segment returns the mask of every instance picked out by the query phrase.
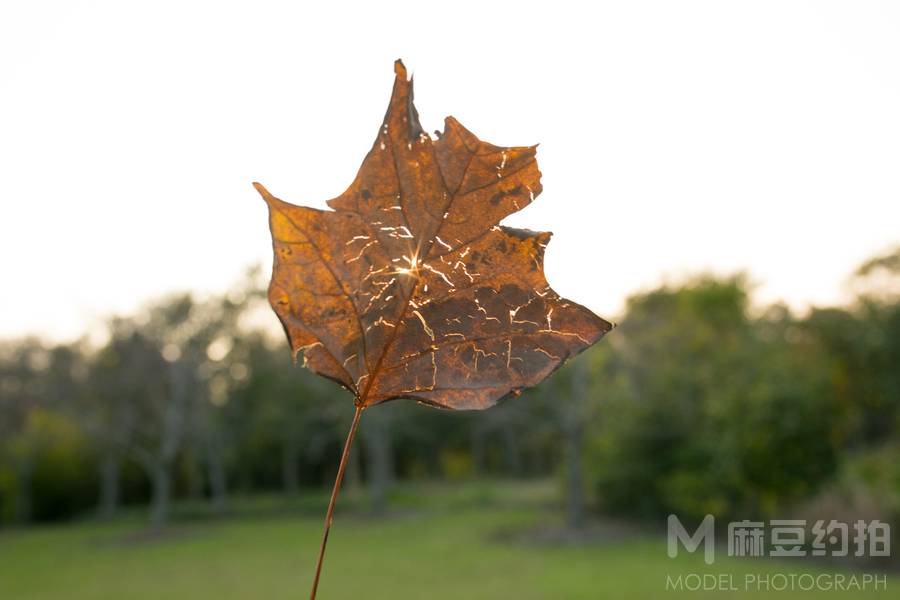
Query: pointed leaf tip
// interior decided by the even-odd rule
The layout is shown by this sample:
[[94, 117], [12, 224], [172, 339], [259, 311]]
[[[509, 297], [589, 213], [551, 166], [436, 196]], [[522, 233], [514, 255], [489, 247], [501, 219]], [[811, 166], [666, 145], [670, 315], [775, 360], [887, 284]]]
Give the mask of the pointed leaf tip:
[[402, 77], [406, 81], [407, 75], [407, 71], [405, 66], [402, 60], [398, 58], [394, 64], [394, 71], [398, 79]]
[[258, 182], [253, 182], [252, 184], [257, 191], [268, 204], [274, 198], [262, 184]]

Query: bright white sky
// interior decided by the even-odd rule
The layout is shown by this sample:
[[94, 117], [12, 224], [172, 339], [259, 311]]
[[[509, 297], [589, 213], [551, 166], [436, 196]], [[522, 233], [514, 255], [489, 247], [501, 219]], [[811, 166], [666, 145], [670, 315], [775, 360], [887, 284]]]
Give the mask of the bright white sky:
[[0, 6], [0, 336], [39, 333], [66, 340], [98, 324], [109, 312], [128, 312], [147, 299], [175, 289], [223, 290], [252, 262], [271, 262], [265, 207], [250, 184], [257, 179], [284, 200], [321, 207], [349, 184], [376, 135], [391, 90], [393, 59], [401, 57], [416, 77], [416, 99], [423, 125], [430, 132], [450, 113], [485, 141], [508, 146], [539, 142], [544, 194], [506, 224], [555, 232], [545, 268], [555, 290], [606, 315], [616, 317], [627, 294], [691, 272], [747, 270], [757, 283], [759, 301], [785, 300], [797, 308], [841, 301], [844, 279], [860, 261], [900, 240], [900, 3], [799, 1], [753, 2], [474, 2], [340, 5], [336, 2], [156, 2], [3, 2]]

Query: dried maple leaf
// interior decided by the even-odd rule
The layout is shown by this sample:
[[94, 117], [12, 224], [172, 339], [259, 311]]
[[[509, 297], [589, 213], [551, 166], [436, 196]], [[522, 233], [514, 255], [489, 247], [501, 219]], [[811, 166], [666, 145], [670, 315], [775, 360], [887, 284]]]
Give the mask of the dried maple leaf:
[[355, 394], [357, 409], [329, 509], [322, 553], [348, 449], [363, 408], [404, 397], [447, 409], [483, 409], [542, 380], [571, 356], [587, 348], [610, 330], [612, 325], [582, 306], [559, 297], [548, 285], [543, 272], [543, 253], [551, 234], [501, 227], [501, 219], [527, 205], [542, 191], [534, 147], [498, 147], [479, 140], [452, 117], [446, 118], [444, 131], [434, 140], [422, 130], [413, 101], [413, 86], [401, 61], [395, 62], [395, 82], [388, 110], [373, 146], [348, 190], [329, 202], [330, 212], [297, 206], [276, 199], [261, 184], [254, 184], [268, 204], [275, 257], [269, 299], [284, 328], [295, 356], [302, 351], [306, 365], [315, 372], [336, 381]]
[[503, 218], [527, 205], [542, 191], [534, 146], [502, 148], [481, 141], [450, 116], [436, 142], [422, 131], [413, 102], [412, 83], [398, 60], [392, 97], [383, 125], [356, 178], [346, 192], [328, 202], [333, 212], [286, 204], [255, 184], [269, 206], [275, 258], [269, 301], [283, 324], [294, 353], [302, 351], [308, 368], [349, 388], [363, 407], [403, 397], [450, 409], [483, 409], [506, 395], [538, 383], [564, 361], [599, 339], [612, 326], [583, 307], [560, 297], [548, 287], [543, 271], [543, 251], [551, 235], [499, 226]]

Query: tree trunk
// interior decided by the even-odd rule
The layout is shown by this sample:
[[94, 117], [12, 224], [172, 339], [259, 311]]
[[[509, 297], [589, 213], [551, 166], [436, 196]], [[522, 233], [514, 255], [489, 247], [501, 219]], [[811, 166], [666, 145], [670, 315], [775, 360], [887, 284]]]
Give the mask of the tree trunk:
[[383, 513], [387, 506], [387, 498], [393, 479], [393, 456], [389, 429], [388, 416], [385, 410], [371, 411], [371, 416], [364, 425], [366, 429], [364, 437], [368, 464], [368, 482], [371, 510], [376, 513]]
[[254, 482], [254, 475], [250, 461], [246, 460], [239, 460], [237, 464], [236, 475], [235, 489], [245, 495], [252, 493], [255, 489]]
[[215, 513], [221, 514], [227, 509], [227, 475], [223, 459], [222, 454], [217, 444], [209, 444], [207, 452], [207, 461], [212, 507]]
[[187, 496], [190, 500], [201, 501], [204, 497], [204, 475], [199, 453], [195, 446], [189, 446], [182, 451], [182, 459], [179, 463], [183, 466], [179, 470], [185, 484], [185, 489]]
[[358, 444], [350, 447], [349, 455], [344, 482], [345, 495], [356, 496], [360, 493], [363, 484], [362, 479], [361, 459]]
[[521, 460], [518, 445], [513, 427], [507, 424], [502, 427], [502, 432], [506, 470], [508, 476], [518, 477], [521, 473]]
[[117, 454], [113, 450], [108, 450], [101, 459], [100, 470], [100, 494], [98, 510], [98, 516], [103, 519], [108, 519], [115, 515], [118, 508], [120, 496], [120, 460]]
[[586, 415], [588, 366], [584, 356], [573, 363], [571, 384], [571, 397], [564, 412], [563, 423], [565, 434], [566, 494], [566, 522], [570, 529], [577, 530], [583, 528], [585, 516], [585, 489], [583, 465], [584, 440], [585, 436], [584, 421]]
[[163, 528], [166, 524], [168, 520], [171, 500], [171, 475], [169, 465], [161, 463], [155, 466], [153, 473], [152, 482], [152, 494], [150, 518], [151, 527], [158, 530]]
[[585, 488], [583, 472], [582, 456], [584, 440], [583, 426], [574, 425], [569, 428], [566, 437], [566, 478], [567, 482], [566, 503], [567, 526], [572, 529], [579, 529], [584, 525], [585, 503]]
[[27, 457], [19, 461], [15, 466], [15, 491], [14, 520], [19, 523], [26, 524], [31, 520], [33, 513], [32, 476], [33, 467], [31, 457]]
[[295, 434], [288, 432], [284, 440], [282, 456], [282, 481], [285, 492], [292, 494], [296, 494], [299, 490], [299, 479], [300, 445], [299, 440]]
[[472, 456], [474, 473], [477, 477], [481, 477], [485, 475], [487, 471], [486, 446], [485, 431], [475, 423], [470, 430], [470, 452]]
[[150, 525], [155, 529], [162, 529], [168, 521], [172, 492], [172, 469], [182, 444], [186, 422], [187, 398], [192, 375], [190, 365], [182, 359], [170, 365], [171, 388], [165, 404], [163, 426], [156, 459], [152, 466], [152, 481], [153, 491], [151, 505]]

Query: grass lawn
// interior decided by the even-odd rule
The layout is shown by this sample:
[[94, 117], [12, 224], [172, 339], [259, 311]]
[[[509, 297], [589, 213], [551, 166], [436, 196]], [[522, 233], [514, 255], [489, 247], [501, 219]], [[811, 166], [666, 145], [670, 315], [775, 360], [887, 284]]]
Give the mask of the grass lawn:
[[[753, 591], [679, 592], [666, 590], [666, 578], [688, 573], [731, 573], [735, 587], [743, 589], [745, 574], [826, 573], [808, 564], [717, 557], [716, 565], [706, 566], [699, 554], [667, 558], [664, 538], [655, 534], [602, 535], [582, 543], [547, 542], [547, 537], [526, 533], [537, 528], [552, 530], [560, 517], [548, 503], [553, 491], [546, 485], [473, 485], [404, 487], [396, 496], [391, 514], [377, 519], [356, 508], [352, 497], [343, 498], [332, 531], [319, 594], [319, 599], [501, 599], [540, 600], [649, 599], [691, 597], [772, 598], [900, 598], [900, 577], [888, 577], [887, 591]], [[205, 517], [200, 509], [184, 506], [169, 533], [156, 537], [142, 534], [139, 515], [126, 516], [112, 523], [87, 522], [0, 532], [0, 600], [49, 599], [167, 599], [306, 599], [320, 537], [324, 495], [311, 495], [287, 503], [283, 498], [257, 498], [236, 501], [231, 516], [219, 520]]]

